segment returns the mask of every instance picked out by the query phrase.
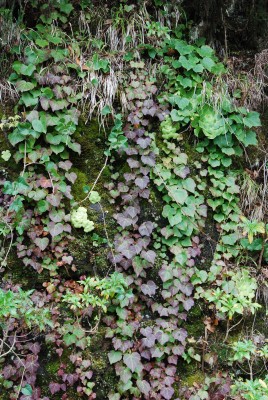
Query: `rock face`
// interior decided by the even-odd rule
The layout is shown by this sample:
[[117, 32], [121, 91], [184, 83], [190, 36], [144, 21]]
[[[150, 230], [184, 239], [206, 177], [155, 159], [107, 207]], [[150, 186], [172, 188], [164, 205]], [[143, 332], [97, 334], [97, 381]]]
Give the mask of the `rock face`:
[[252, 51], [261, 51], [267, 47], [267, 31], [268, 27], [267, 23], [268, 7], [266, 0], [258, 0], [253, 2], [245, 0], [209, 0], [205, 1], [195, 0], [190, 2], [186, 1], [182, 3], [188, 14], [189, 18], [193, 20], [195, 25], [194, 30], [197, 30], [220, 50], [220, 47], [225, 48], [227, 43], [228, 52], [237, 51], [241, 51], [245, 52]]

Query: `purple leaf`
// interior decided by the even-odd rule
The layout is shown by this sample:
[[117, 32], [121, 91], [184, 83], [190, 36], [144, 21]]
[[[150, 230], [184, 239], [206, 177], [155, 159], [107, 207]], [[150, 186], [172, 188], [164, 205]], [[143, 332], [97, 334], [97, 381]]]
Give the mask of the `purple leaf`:
[[165, 400], [169, 400], [173, 398], [172, 397], [174, 393], [174, 389], [171, 387], [165, 387], [161, 389], [160, 393], [163, 397]]
[[189, 311], [194, 305], [194, 300], [191, 298], [188, 299], [183, 302], [184, 309], [187, 311]]
[[58, 166], [62, 169], [66, 171], [67, 171], [71, 168], [72, 164], [71, 161], [67, 160], [66, 161], [62, 162], [64, 161], [59, 162]]
[[146, 167], [142, 167], [141, 166], [140, 171], [143, 175], [148, 175], [150, 171], [150, 168]]
[[39, 366], [38, 360], [38, 356], [33, 354], [31, 355], [27, 355], [25, 363], [25, 369], [26, 369], [28, 373], [33, 374], [31, 375], [35, 374]]
[[135, 183], [139, 188], [143, 190], [144, 189], [146, 188], [149, 183], [149, 178], [146, 176], [142, 176], [144, 177], [139, 177], [135, 179]]
[[182, 328], [179, 329], [173, 332], [173, 337], [177, 340], [181, 342], [184, 342], [188, 335], [186, 330]]
[[155, 340], [156, 340], [154, 335], [152, 334], [148, 335], [147, 337], [143, 338], [142, 339], [142, 344], [144, 347], [151, 348], [155, 345]]
[[60, 205], [62, 197], [60, 193], [56, 194], [51, 194], [46, 197], [46, 200], [52, 205], [56, 207], [58, 207]]
[[150, 239], [147, 237], [141, 237], [143, 238], [139, 238], [137, 242], [138, 245], [144, 248], [147, 248], [150, 242]]
[[73, 172], [69, 173], [65, 173], [65, 177], [73, 184], [74, 184], [77, 178], [77, 174]]
[[129, 247], [123, 250], [122, 253], [126, 258], [130, 260], [131, 259], [136, 255], [136, 251], [134, 246], [129, 246]]
[[145, 156], [144, 154], [141, 158], [142, 162], [146, 165], [148, 165], [152, 167], [155, 166], [155, 158], [152, 156]]
[[141, 291], [146, 295], [147, 295], [151, 296], [155, 294], [157, 288], [156, 284], [152, 281], [148, 281], [146, 284], [142, 284], [141, 287]]
[[153, 264], [154, 264], [156, 256], [156, 253], [155, 252], [151, 250], [145, 251], [143, 250], [141, 253], [141, 257], [143, 258], [149, 262]]
[[7, 379], [11, 378], [13, 376], [17, 373], [17, 369], [11, 365], [9, 365], [11, 364], [7, 365], [3, 368], [2, 373], [4, 378]]
[[167, 266], [163, 266], [159, 272], [159, 275], [162, 281], [165, 282], [173, 278], [173, 275], [171, 270], [169, 270]]
[[136, 352], [132, 352], [134, 353], [125, 354], [123, 358], [123, 360], [126, 366], [130, 369], [133, 374], [137, 368], [138, 370], [142, 369], [141, 358], [140, 354]]
[[172, 348], [172, 352], [174, 355], [181, 356], [184, 352], [184, 347], [181, 345], [177, 345], [179, 346], [173, 346]]
[[63, 262], [69, 265], [71, 265], [73, 260], [73, 257], [71, 256], [63, 256], [62, 259]]
[[54, 209], [49, 212], [49, 217], [53, 222], [58, 223], [56, 222], [61, 222], [63, 219], [65, 215], [64, 211], [60, 209], [61, 210], [59, 210]]
[[137, 386], [141, 393], [145, 395], [146, 396], [148, 396], [151, 388], [149, 383], [147, 381], [143, 380], [137, 380]]
[[174, 355], [172, 355], [168, 357], [168, 362], [171, 364], [177, 365], [178, 361], [178, 356]]
[[155, 333], [156, 338], [161, 345], [163, 345], [169, 341], [170, 339], [168, 334], [159, 329], [156, 333], [156, 335]]
[[145, 222], [141, 225], [140, 225], [139, 229], [139, 233], [143, 236], [150, 236], [153, 230], [154, 226], [154, 225], [151, 221], [147, 221]]
[[149, 326], [145, 328], [141, 328], [140, 331], [140, 333], [144, 336], [148, 336], [152, 334], [153, 332], [152, 328]]
[[165, 380], [163, 381], [166, 386], [172, 386], [174, 384], [175, 380], [175, 378], [173, 377], [167, 376], [163, 379]]
[[61, 223], [59, 223], [49, 222], [48, 226], [48, 230], [52, 237], [55, 237], [61, 234], [64, 230], [64, 225]]
[[150, 144], [151, 143], [151, 139], [149, 138], [138, 138], [137, 143], [142, 149], [143, 149], [147, 148]]
[[136, 175], [133, 173], [126, 173], [125, 172], [124, 177], [127, 183], [128, 182], [134, 180]]
[[60, 391], [61, 390], [61, 386], [60, 384], [55, 382], [51, 382], [49, 385], [49, 388], [52, 394], [54, 394]]
[[149, 199], [150, 195], [150, 193], [149, 189], [146, 189], [142, 190], [140, 193], [139, 191], [139, 196], [146, 199]]
[[161, 357], [164, 353], [163, 351], [158, 348], [154, 348], [151, 353], [152, 357], [157, 358]]
[[136, 155], [138, 154], [138, 150], [134, 147], [127, 147], [125, 151], [127, 155]]
[[137, 207], [130, 206], [126, 208], [124, 212], [125, 215], [126, 213], [129, 217], [134, 218], [136, 217], [140, 210], [140, 209], [141, 208]]
[[168, 376], [173, 376], [171, 377], [175, 376], [176, 372], [176, 367], [174, 366], [171, 366], [167, 367], [165, 371]]
[[48, 99], [44, 97], [40, 97], [40, 101], [42, 109], [46, 111], [48, 110], [49, 106], [49, 101]]
[[121, 213], [114, 215], [114, 217], [120, 225], [121, 226], [124, 228], [125, 228], [134, 224], [135, 223], [133, 219], [131, 218], [126, 217]]
[[128, 158], [127, 161], [129, 165], [129, 167], [133, 169], [134, 168], [138, 168], [140, 167], [140, 163], [138, 161], [131, 158]]
[[49, 239], [45, 237], [43, 238], [36, 238], [34, 241], [35, 244], [39, 247], [41, 251], [44, 251], [48, 245], [49, 243]]
[[36, 342], [34, 343], [30, 345], [29, 344], [29, 349], [32, 353], [36, 355], [40, 352], [41, 348], [40, 344]]

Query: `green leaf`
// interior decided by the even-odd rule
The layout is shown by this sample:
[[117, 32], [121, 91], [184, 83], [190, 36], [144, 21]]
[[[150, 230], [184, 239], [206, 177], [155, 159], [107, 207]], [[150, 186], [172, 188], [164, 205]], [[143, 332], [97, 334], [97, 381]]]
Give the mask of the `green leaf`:
[[13, 132], [8, 135], [9, 142], [10, 142], [12, 146], [14, 146], [21, 142], [25, 140], [25, 136], [18, 131], [19, 130], [14, 130]]
[[40, 119], [41, 120], [36, 119], [32, 121], [32, 125], [34, 130], [41, 133], [46, 133], [47, 129], [45, 121]]
[[201, 46], [201, 48], [197, 48], [196, 50], [198, 54], [202, 57], [207, 57], [212, 58], [210, 57], [214, 55], [214, 50], [210, 47], [206, 45], [202, 45], [204, 46]]
[[58, 36], [53, 36], [49, 34], [46, 37], [47, 40], [52, 43], [56, 45], [61, 44], [62, 42], [62, 38], [61, 38]]
[[215, 66], [215, 62], [210, 58], [209, 57], [205, 57], [202, 61], [201, 59], [201, 63], [207, 70], [211, 72], [213, 67]]
[[27, 93], [22, 93], [20, 100], [20, 104], [22, 102], [24, 103], [26, 107], [35, 106], [37, 105], [39, 100], [38, 97], [33, 97], [31, 93], [25, 92]]
[[3, 152], [2, 150], [1, 156], [3, 160], [7, 161], [9, 160], [11, 156], [11, 152], [8, 150], [4, 150]]
[[174, 216], [170, 216], [169, 215], [168, 220], [171, 226], [173, 226], [177, 225], [182, 221], [182, 217], [180, 213], [175, 214]]
[[46, 212], [49, 208], [49, 203], [45, 200], [39, 200], [37, 203], [37, 207], [39, 212], [42, 213]]
[[73, 333], [78, 339], [82, 339], [85, 335], [85, 333], [84, 329], [79, 326], [80, 325], [75, 325], [72, 332], [73, 332]]
[[30, 77], [36, 69], [36, 66], [32, 64], [28, 65], [22, 64], [21, 62], [17, 61], [16, 60], [13, 64], [13, 68], [17, 73], [18, 75], [22, 74], [21, 75], [29, 76]]
[[65, 148], [64, 144], [53, 145], [53, 144], [50, 146], [52, 151], [56, 154], [62, 153], [63, 152]]
[[104, 106], [101, 112], [101, 115], [105, 116], [111, 113], [111, 110], [109, 106], [107, 105], [105, 106]]
[[28, 197], [34, 199], [36, 201], [37, 201], [41, 200], [45, 198], [47, 194], [47, 191], [43, 189], [38, 188], [40, 189], [33, 190], [28, 193]]
[[175, 201], [180, 204], [184, 204], [185, 203], [188, 196], [188, 194], [186, 190], [177, 188], [175, 185], [174, 187], [170, 187], [170, 195], [174, 201], [175, 199]]
[[252, 145], [252, 146], [256, 146], [258, 143], [256, 135], [257, 134], [253, 131], [247, 131], [245, 134], [245, 136], [242, 142], [243, 142], [243, 143], [246, 147]]
[[195, 193], [196, 184], [195, 183], [193, 179], [192, 178], [188, 178], [182, 181], [184, 182], [182, 182], [184, 189], [185, 189], [190, 192]]
[[222, 242], [226, 245], [231, 245], [231, 246], [235, 244], [236, 243], [238, 239], [238, 234], [236, 233], [232, 233], [234, 234], [227, 235], [223, 235], [222, 238]]
[[21, 389], [21, 393], [27, 396], [31, 396], [33, 392], [32, 387], [28, 384], [27, 384]]
[[110, 352], [109, 351], [108, 356], [110, 364], [113, 364], [121, 360], [122, 358], [122, 352], [120, 351], [114, 351], [114, 350]]
[[63, 337], [63, 339], [67, 346], [69, 346], [76, 343], [77, 339], [77, 337], [73, 334], [65, 334]]
[[250, 128], [254, 127], [258, 127], [261, 126], [260, 116], [258, 112], [252, 111], [250, 112], [248, 112], [246, 116], [243, 119], [244, 124], [248, 127]]
[[17, 90], [21, 92], [25, 92], [33, 89], [33, 88], [37, 85], [31, 82], [28, 82], [24, 80], [20, 80], [16, 82], [16, 86]]
[[63, 2], [65, 3], [61, 3], [60, 6], [60, 11], [65, 13], [65, 14], [69, 15], [74, 8], [75, 7], [71, 6], [73, 5], [67, 2]]
[[13, 211], [18, 212], [23, 208], [23, 203], [24, 197], [20, 196], [17, 196], [12, 202], [9, 208], [9, 210]]
[[101, 198], [98, 192], [97, 191], [93, 191], [90, 193], [89, 200], [92, 204], [96, 204], [96, 203], [100, 202]]
[[80, 155], [81, 153], [81, 145], [79, 143], [73, 142], [69, 142], [68, 145], [69, 148], [75, 152], [79, 153]]
[[46, 136], [46, 138], [47, 142], [54, 145], [59, 145], [62, 141], [63, 143], [65, 138], [64, 135], [53, 135], [52, 133], [48, 133]]
[[47, 47], [49, 46], [49, 42], [47, 40], [43, 39], [36, 39], [35, 42], [38, 46], [42, 48]]

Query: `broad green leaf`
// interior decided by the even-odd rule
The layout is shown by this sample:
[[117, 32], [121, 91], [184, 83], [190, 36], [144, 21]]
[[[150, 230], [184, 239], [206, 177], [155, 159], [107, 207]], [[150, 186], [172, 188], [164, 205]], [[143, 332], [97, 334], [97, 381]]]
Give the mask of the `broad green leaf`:
[[169, 193], [173, 200], [180, 204], [184, 204], [186, 202], [188, 195], [187, 191], [183, 189], [180, 189], [175, 186], [171, 186], [173, 187], [170, 187]]
[[108, 356], [110, 364], [113, 364], [121, 360], [122, 358], [122, 352], [120, 351], [113, 351], [115, 350], [108, 352]]
[[49, 42], [47, 40], [43, 39], [36, 39], [35, 42], [38, 46], [42, 48], [47, 47], [49, 46]]
[[31, 385], [27, 384], [21, 389], [21, 393], [26, 396], [31, 396], [33, 392]]
[[248, 127], [250, 128], [254, 127], [258, 127], [261, 126], [260, 116], [258, 112], [252, 111], [248, 113], [247, 114], [243, 119], [244, 124]]
[[23, 75], [28, 76], [30, 77], [36, 69], [36, 66], [32, 64], [28, 65], [22, 64], [21, 62], [17, 61], [16, 60], [13, 64], [13, 68], [17, 73], [19, 75]]
[[40, 120], [36, 119], [32, 121], [32, 125], [34, 130], [41, 133], [46, 133], [47, 127], [46, 129], [46, 124], [44, 120]]
[[39, 100], [38, 99], [37, 97], [33, 97], [31, 93], [25, 92], [27, 93], [22, 93], [20, 100], [20, 104], [22, 102], [24, 103], [26, 107], [35, 106], [37, 105]]
[[31, 82], [28, 82], [24, 80], [20, 80], [16, 82], [16, 86], [17, 90], [21, 92], [25, 92], [33, 89], [33, 88], [37, 85]]

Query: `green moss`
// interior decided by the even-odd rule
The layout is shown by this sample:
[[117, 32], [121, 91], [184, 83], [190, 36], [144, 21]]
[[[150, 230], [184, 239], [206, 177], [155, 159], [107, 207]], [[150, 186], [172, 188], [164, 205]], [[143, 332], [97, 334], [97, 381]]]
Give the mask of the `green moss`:
[[76, 173], [77, 177], [77, 178], [75, 182], [72, 186], [72, 194], [74, 198], [74, 200], [78, 202], [79, 201], [83, 200], [86, 196], [86, 194], [83, 189], [84, 189], [85, 186], [89, 184], [88, 178], [86, 174], [77, 168], [72, 168], [72, 172]]
[[38, 285], [42, 285], [42, 283], [50, 279], [49, 271], [43, 271], [42, 274], [38, 274], [31, 266], [25, 266], [22, 261], [22, 260], [17, 257], [16, 250], [12, 249], [8, 256], [7, 263], [8, 267], [5, 272], [4, 279], [11, 279], [14, 284], [20, 284], [24, 290], [35, 288], [37, 284]]
[[203, 311], [200, 306], [196, 305], [189, 311], [188, 315], [187, 324], [186, 328], [188, 332], [188, 336], [198, 338], [203, 335], [204, 335], [204, 328], [205, 326], [203, 322], [204, 315]]
[[51, 377], [56, 377], [57, 375], [57, 373], [60, 368], [60, 360], [58, 359], [54, 359], [50, 361], [46, 364], [46, 370], [49, 375], [51, 375]]
[[91, 344], [88, 349], [83, 352], [83, 358], [90, 359], [92, 363], [93, 377], [95, 384], [94, 390], [97, 396], [96, 398], [100, 400], [108, 398], [108, 394], [111, 390], [115, 388], [118, 380], [115, 374], [113, 366], [110, 365], [108, 359], [107, 354], [110, 349], [110, 341], [105, 340], [106, 327], [100, 326], [98, 331], [92, 338]]
[[205, 379], [205, 374], [201, 370], [197, 370], [199, 371], [196, 371], [187, 375], [182, 379], [181, 384], [185, 386], [192, 387], [194, 383], [196, 383], [200, 384], [204, 383]]

